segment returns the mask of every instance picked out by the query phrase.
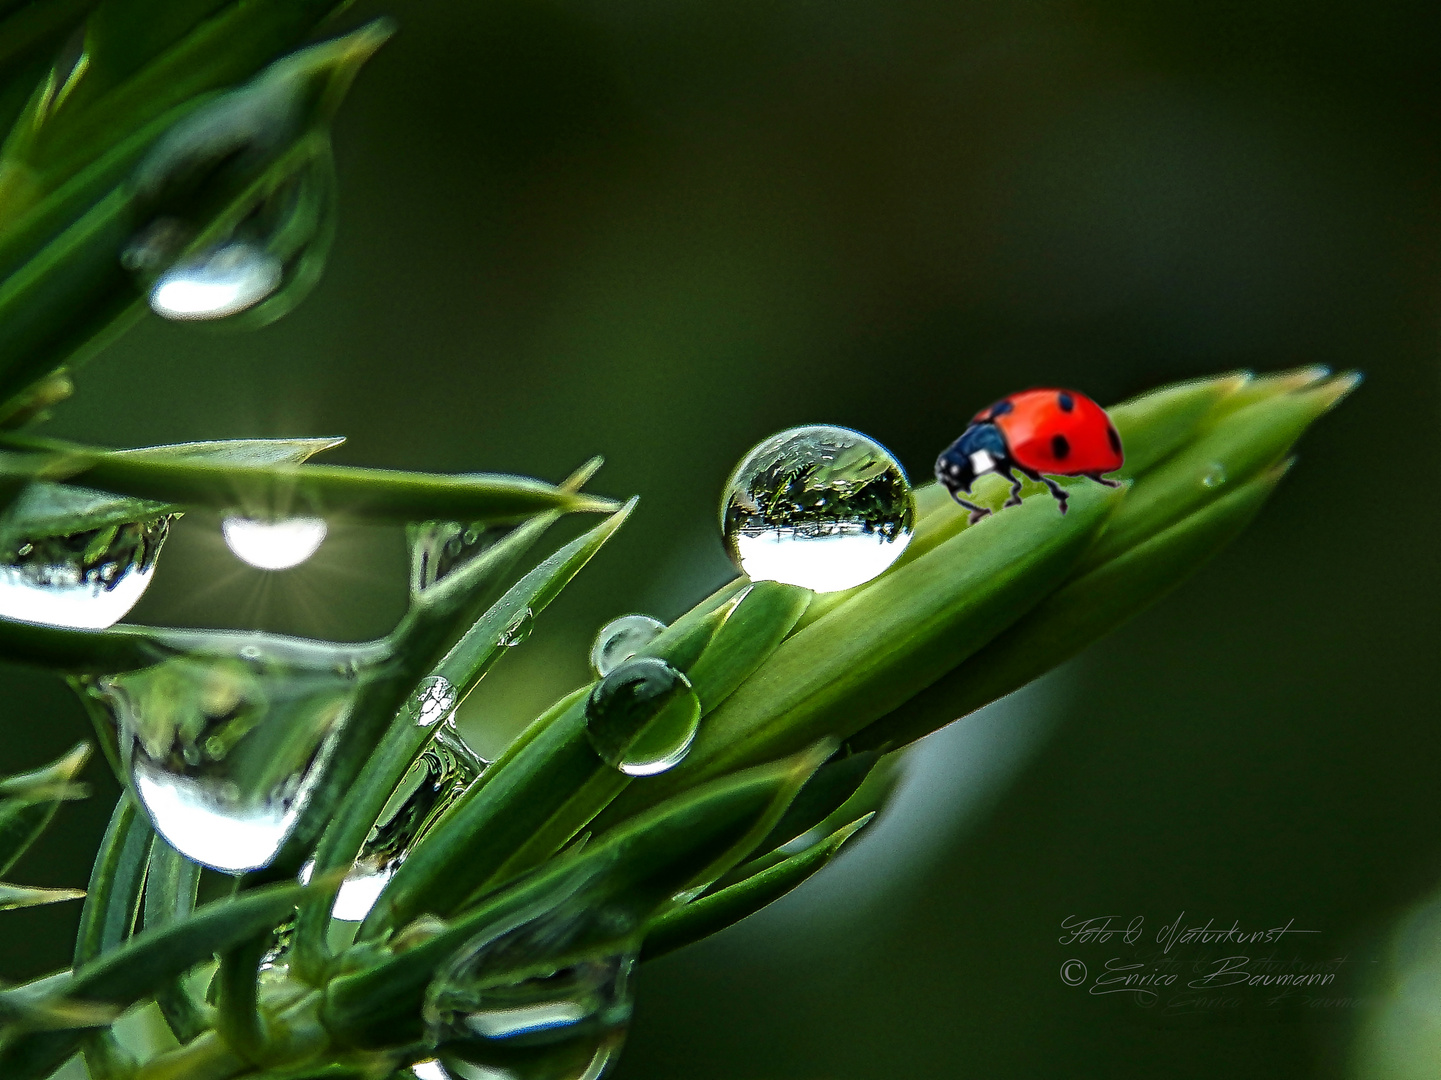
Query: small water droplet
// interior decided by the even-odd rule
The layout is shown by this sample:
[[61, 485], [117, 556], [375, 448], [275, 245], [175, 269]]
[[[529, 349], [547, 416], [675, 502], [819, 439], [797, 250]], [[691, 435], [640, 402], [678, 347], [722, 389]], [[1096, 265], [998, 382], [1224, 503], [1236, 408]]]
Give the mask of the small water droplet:
[[443, 1048], [441, 1059], [451, 1076], [484, 1080], [576, 1080], [599, 1077], [619, 1049], [633, 1011], [631, 982], [640, 940], [634, 921], [617, 911], [591, 910], [570, 902], [515, 929], [482, 931], [440, 968], [427, 991], [423, 1012], [432, 1041]]
[[169, 517], [146, 522], [121, 524], [67, 535], [25, 539], [6, 557], [0, 557], [0, 616], [21, 621], [82, 629], [104, 629], [113, 625], [133, 608], [149, 585], [159, 553], [168, 533]]
[[276, 291], [283, 280], [283, 263], [251, 243], [235, 242], [174, 264], [158, 277], [150, 289], [149, 305], [156, 314], [173, 321], [197, 321], [218, 319], [237, 314], [254, 306]]
[[901, 466], [883, 446], [861, 433], [844, 428], [818, 425], [788, 429], [756, 445], [733, 471], [721, 502], [721, 525], [728, 551], [740, 570], [754, 580], [772, 580], [824, 592], [852, 588], [874, 578], [891, 566], [908, 545], [913, 531], [914, 510], [910, 486]]
[[635, 656], [667, 628], [665, 624], [649, 616], [638, 614], [633, 614], [620, 617], [606, 624], [597, 635], [590, 654], [591, 666], [599, 676], [605, 676], [621, 664]]
[[389, 801], [362, 848], [354, 867], [342, 884], [331, 912], [334, 918], [344, 921], [363, 921], [394, 874], [444, 811], [470, 787], [486, 766], [453, 730], [443, 727], [408, 772]]
[[102, 703], [116, 723], [118, 756], [157, 832], [189, 859], [223, 872], [238, 873], [268, 866], [289, 834], [316, 784], [359, 690], [355, 678], [336, 673], [335, 650], [280, 642], [236, 644], [231, 635], [218, 635], [210, 643], [142, 670], [76, 679], [77, 689]]
[[411, 526], [409, 533], [412, 573], [412, 590], [417, 594], [432, 587], [464, 565], [488, 550], [510, 530], [505, 528], [486, 528], [477, 524], [466, 525], [458, 522], [438, 521]]
[[516, 646], [527, 640], [532, 632], [534, 625], [534, 617], [531, 609], [527, 607], [514, 617], [502, 632], [499, 641], [500, 646], [508, 648]]
[[1224, 484], [1227, 479], [1227, 472], [1222, 464], [1213, 462], [1204, 473], [1201, 481], [1203, 486], [1209, 489], [1214, 489]]
[[661, 659], [641, 657], [627, 661], [605, 676], [591, 691], [585, 707], [588, 740], [605, 763], [630, 776], [651, 776], [672, 768], [685, 758], [695, 737], [701, 712], [700, 702], [687, 678]]
[[228, 547], [239, 559], [259, 569], [276, 570], [291, 568], [304, 562], [314, 554], [327, 535], [326, 520], [316, 517], [298, 517], [269, 521], [264, 521], [238, 516], [227, 516], [222, 523], [222, 533]]
[[431, 727], [443, 720], [451, 718], [457, 703], [457, 695], [451, 683], [442, 676], [429, 676], [422, 680], [412, 697], [411, 705], [415, 711], [415, 723], [421, 727]]

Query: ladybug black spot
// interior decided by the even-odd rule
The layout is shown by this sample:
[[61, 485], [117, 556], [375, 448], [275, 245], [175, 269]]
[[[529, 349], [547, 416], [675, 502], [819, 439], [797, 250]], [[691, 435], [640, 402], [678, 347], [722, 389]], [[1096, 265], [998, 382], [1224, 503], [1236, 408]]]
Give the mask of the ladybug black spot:
[[1008, 400], [1004, 400], [995, 404], [990, 411], [990, 418], [993, 419], [1007, 414], [1013, 411], [1014, 406], [1012, 402]]
[[1069, 456], [1070, 450], [1070, 446], [1068, 441], [1064, 435], [1057, 434], [1052, 437], [1051, 446], [1053, 456], [1058, 460], [1064, 460]]
[[1113, 426], [1108, 426], [1107, 432], [1108, 440], [1112, 450], [1118, 455], [1122, 453], [1122, 446], [1120, 438], [1117, 432]]
[[1058, 404], [1061, 410], [1068, 413], [1074, 410], [1074, 401], [1071, 395], [1063, 391], [1058, 394]]

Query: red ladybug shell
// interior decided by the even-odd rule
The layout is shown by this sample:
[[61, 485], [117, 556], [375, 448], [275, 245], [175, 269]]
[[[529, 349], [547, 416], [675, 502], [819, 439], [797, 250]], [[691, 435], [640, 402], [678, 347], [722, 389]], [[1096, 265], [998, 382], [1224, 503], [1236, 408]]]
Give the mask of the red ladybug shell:
[[977, 415], [974, 422], [992, 422], [1005, 437], [1011, 456], [1020, 466], [1037, 472], [1063, 476], [1098, 475], [1119, 469], [1124, 461], [1120, 438], [1104, 409], [1088, 396], [1072, 390], [1046, 388], [1027, 390], [1008, 396]]

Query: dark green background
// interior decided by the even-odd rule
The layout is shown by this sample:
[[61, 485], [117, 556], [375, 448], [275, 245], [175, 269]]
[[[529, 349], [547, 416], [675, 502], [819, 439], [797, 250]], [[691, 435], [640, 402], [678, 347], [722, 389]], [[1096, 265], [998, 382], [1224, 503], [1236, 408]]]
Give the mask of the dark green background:
[[[1338, 1076], [1353, 1016], [1167, 1026], [1061, 985], [1059, 920], [1080, 913], [1307, 925], [1321, 931], [1326, 954], [1367, 952], [1397, 912], [1441, 882], [1441, 734], [1437, 730], [1437, 448], [1441, 214], [1441, 7], [1432, 0], [1377, 3], [889, 0], [743, 2], [532, 0], [397, 0], [350, 14], [396, 13], [402, 30], [362, 74], [337, 126], [342, 221], [329, 272], [311, 299], [277, 326], [243, 337], [151, 321], [89, 366], [49, 430], [116, 446], [239, 436], [349, 434], [335, 461], [418, 468], [510, 470], [557, 480], [593, 452], [608, 456], [597, 490], [642, 496], [641, 511], [468, 707], [467, 722], [494, 740], [584, 676], [584, 652], [598, 623], [628, 609], [671, 617], [728, 574], [713, 520], [721, 480], [752, 441], [803, 421], [850, 424], [888, 444], [918, 481], [978, 406], [1027, 384], [1071, 384], [1106, 402], [1193, 373], [1317, 363], [1364, 369], [1366, 385], [1304, 441], [1298, 466], [1252, 531], [1164, 604], [1086, 654], [1066, 675], [1058, 729], [991, 808], [936, 853], [932, 864], [852, 925], [782, 944], [749, 926], [646, 968], [622, 1078]], [[219, 542], [215, 519], [193, 514], [179, 528], [137, 620], [361, 638], [388, 630], [404, 599], [399, 535], [338, 526], [312, 565], [271, 577], [239, 567]], [[30, 766], [86, 733], [80, 709], [57, 679], [0, 669], [8, 733], [0, 769]], [[52, 840], [13, 875], [29, 883], [81, 885], [115, 788], [95, 765], [96, 799], [65, 810]], [[4, 914], [0, 974], [26, 977], [65, 963], [76, 907]]]

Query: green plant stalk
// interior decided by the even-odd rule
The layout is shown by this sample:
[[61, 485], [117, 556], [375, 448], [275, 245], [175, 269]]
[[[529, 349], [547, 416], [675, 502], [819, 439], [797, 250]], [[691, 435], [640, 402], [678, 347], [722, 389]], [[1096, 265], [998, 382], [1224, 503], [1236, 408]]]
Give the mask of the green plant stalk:
[[[633, 780], [600, 761], [586, 734], [585, 702], [593, 683], [565, 697], [537, 721], [446, 814], [399, 869], [358, 931], [359, 940], [369, 940], [404, 923], [423, 911], [449, 914], [473, 895], [533, 867], [557, 851]], [[689, 676], [700, 700], [721, 701], [763, 657], [756, 645], [780, 640], [805, 608], [806, 591], [767, 582], [734, 599], [685, 617], [651, 643], [642, 654], [664, 659]], [[726, 631], [734, 618], [740, 631]]]
[[485, 927], [511, 928], [534, 917], [563, 897], [582, 889], [592, 911], [616, 904], [645, 918], [679, 891], [712, 881], [742, 859], [773, 826], [794, 794], [831, 750], [829, 746], [705, 785], [639, 819], [600, 843], [590, 845], [491, 895], [437, 936], [368, 970], [335, 979], [329, 984], [322, 1019], [341, 1045], [372, 1046], [385, 1039], [402, 1040], [417, 1033], [419, 998], [441, 960]]
[[[502, 638], [517, 618], [542, 611], [623, 524], [634, 503], [567, 545], [523, 577], [458, 640], [432, 672], [454, 687], [457, 706], [474, 688], [492, 664], [507, 650]], [[334, 819], [323, 834], [315, 855], [316, 872], [349, 869], [388, 799], [420, 752], [435, 734], [435, 729], [419, 727], [407, 710], [402, 710], [365, 766], [359, 780], [339, 806]], [[314, 983], [322, 979], [329, 954], [325, 939], [333, 896], [319, 896], [301, 909], [294, 942], [292, 964], [298, 976]], [[497, 573], [504, 573], [549, 525], [554, 518], [542, 517], [518, 529], [479, 558], [494, 565]]]
[[0, 874], [7, 873], [52, 821], [60, 802], [85, 796], [86, 789], [74, 782], [91, 755], [89, 744], [81, 743], [51, 765], [29, 773], [7, 778], [0, 785]]

